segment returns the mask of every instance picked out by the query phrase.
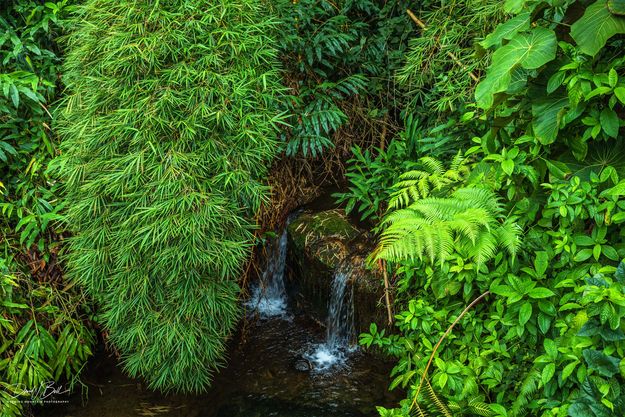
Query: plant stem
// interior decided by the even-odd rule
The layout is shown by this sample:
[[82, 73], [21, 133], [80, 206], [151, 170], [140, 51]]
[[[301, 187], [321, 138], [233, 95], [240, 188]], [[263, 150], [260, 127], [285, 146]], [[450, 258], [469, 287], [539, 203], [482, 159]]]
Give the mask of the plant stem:
[[427, 376], [427, 374], [435, 355], [442, 342], [451, 332], [455, 326], [466, 313], [475, 305], [485, 297], [490, 294], [490, 291], [486, 291], [469, 304], [454, 321], [440, 338], [435, 346], [424, 371], [421, 378], [420, 383], [414, 396], [413, 401], [411, 405], [411, 410], [417, 403], [417, 399], [419, 395], [424, 382]]

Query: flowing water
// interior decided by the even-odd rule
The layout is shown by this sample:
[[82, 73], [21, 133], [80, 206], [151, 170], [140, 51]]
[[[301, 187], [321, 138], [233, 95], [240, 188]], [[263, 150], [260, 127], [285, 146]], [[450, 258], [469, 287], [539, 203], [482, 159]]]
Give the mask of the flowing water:
[[353, 289], [350, 284], [351, 272], [349, 268], [340, 267], [333, 276], [330, 299], [328, 305], [328, 315], [326, 321], [326, 337], [324, 342], [315, 346], [313, 351], [306, 356], [315, 364], [315, 370], [323, 372], [335, 367], [341, 368], [345, 365], [349, 355], [356, 350], [354, 322]]
[[35, 409], [35, 415], [41, 417], [334, 417], [376, 417], [375, 405], [393, 406], [398, 399], [398, 393], [388, 393], [387, 388], [390, 365], [355, 348], [355, 333], [353, 319], [353, 295], [349, 269], [343, 268], [336, 272], [333, 279], [326, 323], [322, 325], [305, 312], [290, 312], [285, 287], [285, 267], [287, 260], [287, 237], [286, 230], [268, 247], [269, 258], [259, 286], [253, 292], [246, 306], [260, 314], [249, 315], [243, 328], [233, 339], [229, 350], [228, 367], [217, 375], [209, 393], [195, 396], [168, 395], [148, 390], [142, 381], [130, 379], [123, 374], [116, 360], [102, 351], [91, 362], [84, 376], [89, 395], [77, 393], [59, 398], [64, 404], [46, 404]]
[[36, 417], [372, 417], [377, 416], [375, 405], [392, 406], [398, 399], [396, 393], [387, 392], [390, 365], [361, 351], [353, 352], [347, 364], [342, 369], [329, 372], [315, 372], [305, 357], [307, 349], [325, 337], [324, 328], [308, 317], [297, 315], [288, 320], [279, 317], [265, 318], [249, 323], [246, 333], [236, 336], [229, 354], [229, 366], [217, 375], [212, 388], [208, 393], [196, 396], [168, 395], [148, 390], [142, 381], [130, 379], [124, 375], [114, 359], [101, 352], [86, 371], [84, 378], [89, 390], [87, 402], [79, 393], [60, 400], [68, 400], [67, 404], [47, 404], [35, 411]]
[[279, 238], [270, 243], [269, 248], [269, 254], [266, 267], [261, 277], [259, 284], [253, 288], [251, 299], [246, 304], [251, 310], [256, 311], [264, 317], [284, 316], [287, 307], [286, 290], [284, 280], [286, 265], [288, 236], [286, 226]]

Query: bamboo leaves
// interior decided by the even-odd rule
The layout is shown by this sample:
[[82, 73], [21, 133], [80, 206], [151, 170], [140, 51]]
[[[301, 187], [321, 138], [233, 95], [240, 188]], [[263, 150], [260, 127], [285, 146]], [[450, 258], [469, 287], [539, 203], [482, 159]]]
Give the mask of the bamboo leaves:
[[68, 277], [83, 286], [101, 307], [101, 318], [111, 341], [121, 353], [127, 373], [147, 378], [151, 388], [198, 393], [210, 385], [213, 373], [222, 365], [227, 340], [239, 317], [237, 280], [253, 243], [251, 219], [267, 196], [267, 189], [262, 183], [272, 158], [277, 151], [276, 128], [284, 119], [278, 108], [281, 89], [275, 40], [276, 22], [266, 4], [249, 0], [218, 2], [203, 0], [157, 3], [90, 0], [81, 5], [73, 22], [75, 30], [69, 37], [64, 79], [69, 91], [60, 109], [58, 128], [62, 138], [62, 154], [56, 162], [68, 205], [65, 215], [75, 234], [68, 246]]

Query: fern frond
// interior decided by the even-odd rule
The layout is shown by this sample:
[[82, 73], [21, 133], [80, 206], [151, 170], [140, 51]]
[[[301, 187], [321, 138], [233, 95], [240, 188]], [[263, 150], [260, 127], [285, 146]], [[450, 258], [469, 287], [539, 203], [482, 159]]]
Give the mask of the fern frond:
[[415, 417], [429, 417], [429, 414], [420, 407], [418, 403], [416, 404], [415, 405]]
[[541, 381], [541, 375], [539, 371], [533, 368], [532, 368], [524, 378], [518, 390], [518, 394], [512, 406], [510, 416], [515, 417], [524, 415], [524, 411], [531, 398], [539, 389]]
[[481, 416], [486, 417], [492, 417], [495, 413], [491, 410], [490, 405], [484, 402], [474, 398], [469, 401], [468, 405], [468, 409], [472, 414]]
[[445, 417], [453, 417], [451, 412], [443, 401], [441, 401], [435, 392], [428, 379], [426, 377], [425, 382], [425, 387], [427, 395], [429, 399], [436, 409]]
[[373, 253], [374, 258], [395, 261], [427, 257], [431, 263], [438, 261], [443, 262], [455, 251], [475, 261], [480, 265], [485, 263], [496, 255], [498, 248], [503, 247], [512, 255], [516, 253], [519, 243], [520, 229], [513, 219], [504, 219], [502, 205], [497, 196], [490, 190], [482, 188], [460, 188], [446, 198], [430, 197], [418, 200], [403, 209], [392, 211], [384, 218], [381, 224], [384, 229], [379, 242]]
[[396, 209], [406, 207], [412, 202], [434, 196], [433, 192], [440, 192], [462, 181], [468, 174], [467, 161], [460, 153], [452, 161], [450, 169], [446, 170], [442, 162], [432, 157], [423, 157], [418, 160], [418, 169], [414, 169], [406, 172], [400, 176], [399, 180], [394, 186], [395, 191], [391, 195], [389, 203], [389, 209]]

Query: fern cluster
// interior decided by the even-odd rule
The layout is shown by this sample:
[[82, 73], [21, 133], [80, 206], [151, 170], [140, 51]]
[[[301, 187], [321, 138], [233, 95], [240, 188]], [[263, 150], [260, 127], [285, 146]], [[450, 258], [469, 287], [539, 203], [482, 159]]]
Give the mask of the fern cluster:
[[[303, 155], [316, 157], [337, 144], [341, 128], [347, 128], [348, 132], [357, 131], [362, 136], [374, 135], [376, 131], [369, 126], [356, 125], [357, 114], [361, 123], [373, 124], [378, 123], [402, 101], [401, 92], [397, 87], [392, 73], [401, 65], [408, 38], [415, 29], [405, 12], [409, 5], [410, 1], [384, 2], [373, 0], [303, 0], [295, 2], [288, 0], [278, 0], [276, 4], [282, 20], [280, 41], [286, 69], [286, 84], [290, 89], [290, 96], [285, 103], [290, 114], [289, 123], [292, 127], [284, 131], [283, 138], [287, 156]], [[355, 138], [356, 143], [362, 143], [370, 137]]]
[[227, 340], [239, 317], [237, 278], [250, 249], [253, 225], [249, 220], [264, 199], [267, 191], [262, 182], [267, 166], [276, 151], [276, 126], [281, 122], [277, 102], [281, 91], [275, 37], [276, 24], [268, 4], [249, 0], [210, 1], [206, 0], [115, 1], [111, 0], [88, 0], [79, 7], [72, 23], [75, 29], [67, 41], [68, 52], [63, 78], [68, 90], [58, 114], [58, 130], [63, 140], [56, 168], [64, 184], [67, 223], [75, 234], [67, 246], [67, 277], [85, 287], [99, 304], [101, 320], [113, 345], [121, 352], [125, 369], [133, 376], [145, 376], [151, 388], [198, 392], [209, 386], [212, 374], [222, 362]]
[[378, 245], [373, 253], [374, 258], [397, 262], [403, 260], [428, 258], [432, 263], [436, 261], [443, 262], [455, 251], [481, 265], [496, 255], [498, 247], [505, 248], [513, 257], [519, 245], [520, 230], [513, 219], [503, 217], [503, 207], [495, 193], [487, 189], [474, 187], [457, 189], [448, 197], [430, 197], [417, 200], [405, 208], [393, 211], [381, 222], [384, 228]]
[[431, 157], [423, 157], [419, 159], [418, 166], [401, 174], [398, 180], [394, 186], [394, 190], [389, 199], [389, 209], [395, 209], [407, 206], [413, 201], [429, 197], [434, 193], [434, 195], [439, 195], [450, 189], [454, 186], [462, 182], [468, 175], [467, 159], [459, 153], [451, 160], [448, 170], [443, 163], [435, 158]]

